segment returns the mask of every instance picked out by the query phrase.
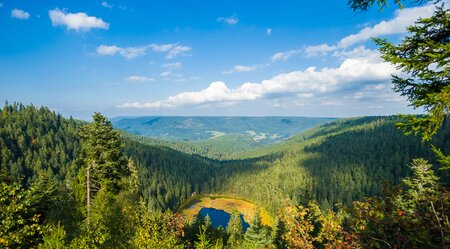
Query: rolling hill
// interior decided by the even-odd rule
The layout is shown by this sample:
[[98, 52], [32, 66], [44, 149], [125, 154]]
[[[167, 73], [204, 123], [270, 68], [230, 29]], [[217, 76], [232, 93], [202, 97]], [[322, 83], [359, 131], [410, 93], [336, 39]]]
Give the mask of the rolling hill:
[[265, 145], [277, 143], [285, 140], [297, 133], [313, 127], [322, 124], [335, 120], [334, 118], [288, 117], [180, 117], [158, 116], [151, 116], [147, 117], [118, 117], [111, 119], [114, 127], [133, 134], [148, 137], [152, 144], [160, 144], [192, 154], [199, 154], [217, 159], [226, 159], [237, 156], [241, 153], [258, 148]]

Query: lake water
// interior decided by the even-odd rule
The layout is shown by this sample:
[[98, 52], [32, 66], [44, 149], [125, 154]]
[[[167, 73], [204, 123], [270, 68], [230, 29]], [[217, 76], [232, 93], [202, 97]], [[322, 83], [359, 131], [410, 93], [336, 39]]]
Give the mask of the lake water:
[[[203, 216], [201, 217], [206, 217], [207, 214], [210, 217], [213, 227], [217, 228], [219, 225], [226, 229], [228, 223], [231, 216], [229, 213], [222, 211], [224, 210], [219, 210], [212, 208], [202, 208], [199, 213]], [[243, 227], [244, 232], [249, 228], [249, 224], [248, 223], [244, 221], [242, 213], [240, 216]]]

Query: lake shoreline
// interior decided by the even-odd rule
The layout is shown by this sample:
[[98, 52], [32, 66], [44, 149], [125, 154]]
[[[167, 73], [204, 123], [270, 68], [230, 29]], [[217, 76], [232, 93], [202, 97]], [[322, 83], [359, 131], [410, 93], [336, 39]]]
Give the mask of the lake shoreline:
[[196, 195], [187, 200], [184, 204], [180, 206], [178, 212], [186, 216], [191, 223], [195, 215], [199, 213], [202, 208], [210, 208], [220, 210], [230, 214], [236, 211], [243, 215], [245, 222], [250, 223], [256, 211], [259, 211], [262, 219], [262, 223], [267, 226], [273, 227], [274, 223], [273, 219], [266, 210], [262, 208], [258, 208], [255, 204], [247, 200], [236, 197], [232, 197], [224, 195]]

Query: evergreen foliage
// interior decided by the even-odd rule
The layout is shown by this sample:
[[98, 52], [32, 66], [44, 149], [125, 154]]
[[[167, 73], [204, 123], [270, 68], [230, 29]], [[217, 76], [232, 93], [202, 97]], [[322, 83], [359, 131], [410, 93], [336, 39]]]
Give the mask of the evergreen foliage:
[[[350, 8], [355, 11], [366, 11], [372, 7], [376, 2], [380, 10], [384, 10], [383, 9], [388, 6], [389, 2], [388, 0], [349, 0], [348, 4], [349, 4]], [[403, 8], [404, 7], [403, 2], [405, 2], [405, 0], [392, 0], [392, 2], [401, 8]], [[411, 0], [410, 2], [416, 3], [420, 3], [419, 4], [424, 2], [431, 1], [432, 0]], [[438, 3], [442, 0], [434, 0], [431, 2]]]
[[74, 161], [79, 158], [81, 148], [79, 142], [77, 135], [77, 122], [71, 118], [66, 119], [45, 107], [37, 108], [33, 106], [24, 106], [23, 104], [14, 102], [13, 104], [5, 104], [0, 115], [0, 146], [1, 150], [0, 155], [1, 161], [0, 170], [17, 181], [21, 181], [24, 186], [29, 186], [42, 172], [48, 172], [62, 180], [76, 175], [78, 168], [73, 165]]
[[414, 173], [412, 177], [404, 180], [403, 185], [405, 190], [399, 189], [395, 189], [384, 198], [369, 198], [363, 201], [355, 202], [350, 215], [350, 226], [354, 234], [361, 238], [361, 244], [367, 247], [389, 247], [393, 248], [397, 247], [418, 248], [445, 248], [449, 246], [450, 226], [448, 222], [448, 218], [450, 207], [450, 196], [448, 192], [440, 187], [437, 181], [438, 179], [435, 175], [428, 162], [422, 159], [415, 159], [411, 166]]
[[403, 41], [397, 45], [392, 44], [384, 39], [375, 39], [384, 60], [391, 63], [404, 72], [407, 77], [398, 76], [394, 75], [392, 81], [394, 85], [394, 90], [402, 95], [407, 97], [411, 104], [415, 108], [423, 107], [428, 114], [419, 117], [412, 115], [403, 115], [407, 122], [401, 123], [398, 125], [407, 132], [416, 134], [422, 132], [424, 140], [430, 140], [432, 136], [436, 134], [441, 126], [444, 119], [449, 113], [450, 109], [450, 67], [449, 63], [450, 53], [450, 10], [443, 7], [437, 7], [437, 9], [431, 17], [418, 20], [415, 25], [408, 27], [409, 35], [405, 37]]
[[[60, 117], [57, 125], [52, 128], [46, 127], [59, 117], [45, 109], [14, 104], [6, 106], [0, 129], [1, 139], [7, 146], [2, 149], [9, 160], [2, 160], [1, 198], [2, 222], [0, 244], [7, 248], [27, 247], [124, 248], [179, 248], [201, 246], [208, 248], [238, 248], [242, 247], [279, 248], [305, 247], [320, 248], [335, 246], [342, 248], [378, 247], [404, 245], [414, 248], [448, 246], [448, 194], [444, 187], [448, 180], [445, 175], [440, 175], [440, 180], [430, 171], [433, 167], [423, 161], [414, 161], [412, 168], [402, 167], [416, 157], [434, 158], [432, 151], [417, 138], [405, 136], [392, 125], [400, 120], [395, 117], [370, 117], [335, 121], [299, 135], [271, 148], [275, 153], [256, 158], [222, 161], [182, 153], [166, 147], [145, 144], [122, 137], [112, 129], [106, 118], [97, 114], [98, 120], [88, 124]], [[234, 193], [254, 201], [278, 215], [278, 225], [273, 228], [263, 227], [257, 217], [243, 237], [239, 216], [235, 213], [227, 230], [213, 228], [206, 218], [199, 218], [190, 225], [180, 215], [170, 213], [167, 208], [175, 209], [193, 193]], [[100, 184], [94, 184], [89, 221], [86, 220], [86, 169], [92, 161], [101, 165], [92, 177]], [[449, 120], [444, 120], [443, 126], [431, 142], [443, 153], [449, 153]], [[16, 147], [21, 137], [34, 136], [35, 141], [45, 141], [47, 147], [34, 148], [31, 142], [20, 148], [34, 153], [24, 153]], [[29, 162], [43, 156], [39, 167], [30, 167], [26, 162], [20, 174], [14, 173], [19, 161]], [[54, 159], [42, 155], [42, 150], [47, 150], [52, 157], [57, 149], [64, 158], [53, 168]], [[388, 185], [403, 184], [401, 188], [382, 193], [380, 183], [383, 179]], [[337, 213], [333, 211], [336, 202], [344, 202]], [[31, 121], [27, 115], [35, 115]], [[37, 133], [43, 129], [48, 133]], [[320, 206], [310, 200], [316, 200]], [[283, 204], [285, 198], [290, 200]]]
[[36, 210], [33, 193], [33, 189], [24, 189], [16, 182], [12, 182], [4, 177], [2, 177], [0, 184], [0, 247], [11, 248], [24, 248], [37, 246], [40, 241], [40, 236], [44, 230], [41, 222], [41, 216]]
[[85, 125], [80, 130], [80, 136], [82, 144], [82, 149], [85, 166], [86, 174], [90, 174], [90, 185], [93, 191], [97, 191], [101, 189], [105, 188], [109, 191], [116, 192], [119, 190], [119, 183], [122, 178], [128, 174], [127, 160], [122, 153], [122, 150], [119, 131], [113, 130], [111, 123], [103, 116], [99, 113], [95, 113], [93, 116], [93, 122]]
[[228, 223], [226, 231], [228, 235], [228, 237], [227, 244], [228, 248], [239, 248], [242, 243], [244, 235], [243, 234], [243, 229], [242, 222], [240, 217], [240, 213], [239, 213], [235, 211], [231, 214], [230, 219]]
[[262, 225], [261, 221], [261, 217], [259, 211], [256, 211], [254, 216], [250, 224], [250, 226], [247, 230], [245, 234], [243, 244], [243, 248], [265, 248], [272, 244], [271, 240], [270, 231], [270, 230]]

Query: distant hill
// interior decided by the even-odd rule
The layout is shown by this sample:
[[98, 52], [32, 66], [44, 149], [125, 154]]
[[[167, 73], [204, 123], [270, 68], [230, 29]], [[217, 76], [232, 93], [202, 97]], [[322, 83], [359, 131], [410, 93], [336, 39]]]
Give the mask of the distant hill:
[[181, 142], [179, 141], [187, 142], [196, 147], [207, 148], [218, 154], [227, 154], [245, 151], [253, 149], [263, 145], [272, 144], [285, 140], [295, 134], [313, 127], [322, 124], [335, 120], [335, 118], [290, 117], [199, 117], [157, 116], [148, 116], [144, 117], [118, 117], [111, 119], [114, 127], [135, 134], [158, 139]]

